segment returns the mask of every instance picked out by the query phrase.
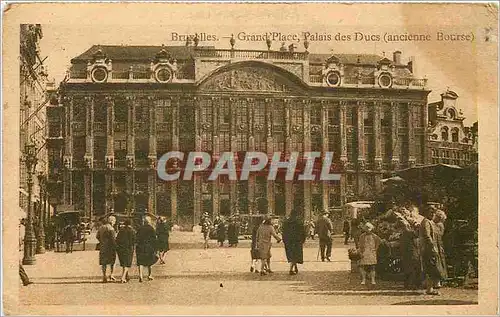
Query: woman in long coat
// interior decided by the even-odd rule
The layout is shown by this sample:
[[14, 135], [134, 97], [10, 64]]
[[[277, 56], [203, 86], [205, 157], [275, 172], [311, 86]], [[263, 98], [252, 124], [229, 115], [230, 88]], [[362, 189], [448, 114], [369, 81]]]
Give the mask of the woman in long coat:
[[[444, 248], [443, 239], [445, 229], [444, 224], [447, 218], [445, 212], [441, 210], [437, 210], [433, 219], [433, 220], [438, 231], [437, 242], [439, 257], [440, 262], [438, 263], [439, 267], [442, 272], [442, 279], [447, 279], [447, 267]], [[441, 281], [438, 281], [437, 286], [438, 288], [441, 287]]]
[[116, 239], [117, 251], [118, 256], [120, 264], [122, 268], [122, 273], [121, 282], [124, 283], [128, 282], [129, 279], [128, 274], [129, 270], [132, 265], [133, 254], [134, 250], [135, 242], [135, 232], [131, 225], [131, 220], [126, 220], [123, 227], [119, 231]]
[[292, 214], [283, 224], [283, 240], [287, 259], [290, 264], [290, 269], [289, 274], [294, 275], [298, 273], [298, 269], [297, 264], [303, 264], [303, 243], [305, 242], [306, 236], [305, 227], [302, 221], [296, 218], [295, 214]]
[[433, 207], [429, 207], [424, 210], [426, 218], [422, 220], [419, 233], [421, 246], [422, 265], [426, 278], [426, 287], [427, 289], [426, 293], [430, 295], [439, 295], [439, 291], [434, 290], [438, 283], [445, 275], [445, 271], [442, 267], [442, 260], [440, 259], [439, 244], [439, 230], [436, 226], [433, 220], [432, 220], [436, 211]]
[[263, 223], [262, 223], [257, 231], [256, 237], [257, 243], [257, 248], [259, 251], [259, 256], [261, 260], [261, 275], [266, 275], [266, 272], [272, 273], [270, 265], [271, 251], [271, 237], [274, 237], [278, 243], [282, 241], [277, 234], [271, 222], [271, 217], [266, 217]]
[[158, 259], [156, 252], [157, 243], [156, 234], [155, 230], [152, 225], [152, 219], [147, 215], [144, 219], [144, 223], [138, 230], [136, 238], [136, 250], [137, 264], [139, 267], [139, 281], [142, 282], [143, 280], [143, 268], [147, 266], [148, 272], [148, 280], [153, 280], [152, 273], [152, 265], [156, 263]]
[[226, 235], [226, 227], [223, 219], [221, 219], [218, 223], [216, 228], [217, 232], [217, 240], [218, 242], [220, 247], [222, 247], [224, 243]]
[[103, 281], [105, 284], [108, 280], [106, 274], [107, 266], [110, 265], [110, 275], [109, 280], [116, 281], [113, 275], [114, 264], [116, 260], [116, 233], [114, 229], [114, 224], [116, 223], [116, 219], [114, 216], [110, 216], [103, 224], [99, 229], [97, 233], [96, 237], [99, 242], [99, 263], [102, 268], [103, 277]]
[[251, 263], [250, 272], [254, 272], [259, 273], [259, 271], [257, 268], [257, 263], [260, 259], [259, 252], [257, 246], [257, 240], [256, 238], [258, 229], [262, 223], [263, 219], [261, 217], [257, 217], [253, 222], [254, 222], [252, 230], [251, 243]]
[[400, 224], [403, 230], [400, 238], [401, 260], [404, 277], [404, 288], [419, 289], [422, 283], [421, 274], [420, 245], [419, 242], [419, 226], [412, 225], [406, 221], [404, 223], [402, 220]]
[[228, 239], [229, 245], [230, 247], [237, 246], [238, 242], [239, 229], [240, 229], [238, 224], [234, 218], [233, 218], [228, 226]]
[[169, 238], [170, 226], [164, 217], [160, 217], [159, 221], [157, 225], [158, 252], [159, 251], [160, 253], [160, 264], [165, 264], [165, 256], [167, 252], [168, 250], [169, 252]]

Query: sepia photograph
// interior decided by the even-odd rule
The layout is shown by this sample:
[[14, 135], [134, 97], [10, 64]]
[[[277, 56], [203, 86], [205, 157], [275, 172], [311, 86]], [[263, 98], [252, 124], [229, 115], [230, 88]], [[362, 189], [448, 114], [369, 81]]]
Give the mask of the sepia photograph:
[[304, 3], [65, 3], [11, 3], [3, 8], [3, 191], [2, 196], [3, 308], [6, 315], [102, 315], [353, 314], [498, 314], [498, 4]]

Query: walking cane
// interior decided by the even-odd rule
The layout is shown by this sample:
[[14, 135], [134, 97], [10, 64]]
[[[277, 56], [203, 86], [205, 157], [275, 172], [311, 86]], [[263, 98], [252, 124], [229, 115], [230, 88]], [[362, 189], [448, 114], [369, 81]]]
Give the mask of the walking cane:
[[317, 261], [319, 261], [320, 247], [321, 246], [318, 246], [317, 259]]

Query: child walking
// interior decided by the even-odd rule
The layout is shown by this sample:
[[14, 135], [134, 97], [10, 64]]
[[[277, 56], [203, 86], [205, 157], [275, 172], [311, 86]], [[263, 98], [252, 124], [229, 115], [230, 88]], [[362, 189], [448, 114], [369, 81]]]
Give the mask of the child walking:
[[359, 247], [361, 258], [359, 263], [362, 277], [361, 285], [365, 285], [366, 281], [367, 273], [371, 278], [371, 284], [374, 285], [376, 284], [375, 275], [375, 269], [377, 262], [377, 251], [382, 241], [377, 235], [372, 232], [374, 227], [371, 223], [367, 222], [364, 227], [365, 231], [359, 238]]

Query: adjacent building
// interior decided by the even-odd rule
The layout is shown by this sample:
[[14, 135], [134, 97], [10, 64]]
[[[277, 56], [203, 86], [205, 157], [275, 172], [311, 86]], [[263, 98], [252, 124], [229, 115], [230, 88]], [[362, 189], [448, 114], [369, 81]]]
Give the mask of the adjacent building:
[[[200, 45], [195, 36], [192, 46], [189, 42], [184, 46], [93, 46], [72, 60], [68, 78], [60, 87], [60, 104], [50, 109], [49, 144], [49, 162], [54, 196], [58, 196], [61, 204], [74, 206], [93, 218], [112, 211], [119, 214], [139, 215], [145, 212], [169, 216], [186, 228], [198, 223], [201, 213], [248, 216], [259, 213], [285, 216], [295, 210], [308, 219], [316, 211], [340, 206], [349, 201], [371, 198], [379, 186], [379, 180], [398, 169], [427, 163], [427, 95], [426, 80], [413, 77], [414, 60], [404, 63], [398, 50], [391, 58], [368, 54], [315, 54], [299, 50], [294, 45], [274, 51], [269, 40], [267, 50], [238, 50], [232, 38], [230, 50]], [[239, 162], [247, 151], [265, 152], [270, 156], [275, 152], [282, 152], [285, 160], [290, 151], [334, 151], [334, 170], [342, 174], [341, 181], [268, 181], [261, 174], [251, 175], [249, 181], [232, 181], [222, 178], [215, 182], [207, 181], [207, 174], [195, 173], [194, 180], [165, 182], [157, 177], [156, 168], [157, 158], [169, 151], [201, 151], [210, 153], [215, 159], [223, 152], [233, 152]]]
[[19, 204], [22, 218], [26, 217], [28, 206], [28, 192], [27, 177], [28, 172], [24, 162], [26, 145], [34, 145], [37, 161], [36, 168], [33, 172], [33, 192], [31, 197], [31, 201], [35, 211], [38, 213], [41, 208], [49, 208], [44, 194], [45, 185], [40, 186], [38, 175], [47, 175], [47, 150], [45, 141], [46, 133], [46, 107], [48, 99], [46, 94], [47, 82], [47, 69], [43, 63], [44, 59], [41, 55], [40, 48], [40, 42], [43, 37], [41, 25], [37, 24], [24, 24], [20, 26], [20, 120], [19, 124], [20, 128], [20, 165]]
[[465, 118], [460, 110], [457, 109], [457, 101], [459, 97], [455, 92], [448, 90], [441, 94], [441, 101], [430, 103], [428, 111], [429, 115], [428, 140], [427, 147], [428, 145], [429, 162], [433, 164], [437, 164], [441, 163], [455, 165], [463, 167], [477, 162], [477, 122], [471, 127], [466, 127], [463, 122]]

